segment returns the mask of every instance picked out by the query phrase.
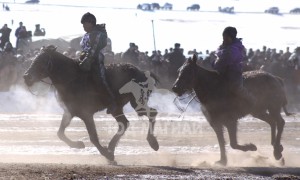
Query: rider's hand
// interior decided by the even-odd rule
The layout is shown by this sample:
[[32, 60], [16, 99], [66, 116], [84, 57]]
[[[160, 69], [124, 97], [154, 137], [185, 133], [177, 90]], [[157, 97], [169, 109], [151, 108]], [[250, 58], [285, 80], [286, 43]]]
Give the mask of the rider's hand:
[[84, 71], [90, 71], [91, 69], [91, 65], [93, 61], [93, 59], [92, 58], [87, 56], [87, 57], [84, 58], [79, 64], [80, 69]]

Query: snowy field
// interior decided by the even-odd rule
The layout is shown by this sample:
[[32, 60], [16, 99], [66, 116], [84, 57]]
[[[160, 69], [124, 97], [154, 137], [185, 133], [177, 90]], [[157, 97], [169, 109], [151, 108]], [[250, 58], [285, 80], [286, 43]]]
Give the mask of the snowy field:
[[[34, 31], [36, 24], [41, 24], [41, 27], [46, 29], [46, 38], [59, 38], [70, 39], [84, 34], [82, 26], [80, 22], [81, 16], [88, 11], [95, 14], [99, 23], [106, 23], [108, 34], [112, 40], [113, 52], [124, 52], [128, 47], [130, 42], [135, 42], [139, 47], [141, 51], [150, 51], [154, 50], [152, 23], [153, 22], [157, 49], [162, 51], [165, 49], [173, 46], [175, 42], [179, 42], [186, 51], [196, 49], [199, 51], [211, 50], [215, 50], [221, 42], [221, 38], [222, 30], [227, 26], [235, 26], [238, 30], [238, 36], [242, 38], [244, 43], [247, 48], [261, 48], [265, 45], [271, 48], [284, 49], [288, 46], [292, 49], [300, 45], [300, 24], [299, 26], [300, 15], [294, 15], [288, 14], [289, 10], [296, 7], [300, 7], [300, 0], [256, 0], [252, 1], [244, 0], [218, 0], [206, 1], [202, 0], [196, 1], [183, 1], [176, 0], [170, 1], [174, 6], [174, 11], [159, 11], [149, 12], [141, 11], [136, 9], [137, 4], [145, 2], [150, 2], [149, 0], [141, 1], [134, 0], [128, 1], [115, 0], [109, 1], [98, 1], [94, 0], [84, 1], [75, 1], [41, 0], [40, 4], [29, 5], [20, 0], [12, 1], [1, 1], [8, 2], [11, 10], [10, 12], [6, 12], [0, 11], [0, 24], [7, 23], [14, 31], [17, 27], [19, 21], [23, 21], [28, 30]], [[218, 6], [234, 6], [237, 14], [227, 14], [216, 12]], [[272, 6], [278, 6], [283, 15], [274, 15], [262, 13], [266, 9]], [[186, 7], [196, 2], [202, 6], [200, 12], [186, 12]], [[15, 38], [12, 32], [11, 41], [15, 43]], [[162, 5], [166, 2], [163, 1], [157, 1]], [[33, 40], [41, 39], [39, 37], [34, 37]], [[11, 23], [12, 19], [14, 22], [13, 26]]]

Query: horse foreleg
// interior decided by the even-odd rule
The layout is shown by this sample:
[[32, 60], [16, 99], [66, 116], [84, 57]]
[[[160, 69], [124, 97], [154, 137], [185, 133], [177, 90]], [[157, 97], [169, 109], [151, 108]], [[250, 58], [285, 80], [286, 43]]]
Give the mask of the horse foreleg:
[[59, 129], [57, 133], [58, 137], [72, 148], [76, 148], [80, 149], [81, 148], [85, 148], [85, 146], [83, 142], [81, 141], [73, 141], [68, 138], [65, 134], [65, 130], [69, 125], [73, 117], [72, 116], [69, 112], [64, 112], [61, 123]]
[[154, 135], [155, 121], [156, 123], [157, 110], [152, 108], [150, 108], [150, 112], [146, 114], [149, 119], [149, 127], [148, 131], [147, 140], [152, 149], [156, 151], [159, 149], [159, 145], [155, 136]]
[[227, 162], [227, 158], [226, 154], [225, 143], [223, 132], [223, 126], [221, 124], [217, 123], [218, 124], [212, 124], [211, 122], [211, 125], [215, 132], [217, 136], [219, 144], [221, 156], [220, 154], [220, 160], [216, 162], [216, 164], [220, 164], [221, 165], [226, 166]]
[[108, 149], [101, 146], [101, 143], [100, 145], [98, 137], [94, 120], [92, 115], [87, 117], [82, 118], [86, 126], [90, 139], [90, 140], [95, 146], [101, 154], [107, 158], [108, 160], [113, 161], [114, 161], [114, 154], [108, 151]]
[[[124, 134], [127, 129], [129, 125], [129, 122], [125, 116], [122, 111], [115, 111], [117, 112], [113, 114], [114, 118], [117, 120], [118, 124], [118, 131], [111, 140], [109, 144], [108, 149], [110, 152], [114, 153], [116, 147], [119, 141]], [[116, 113], [119, 112], [121, 113]]]
[[234, 149], [238, 149], [244, 151], [256, 151], [257, 149], [257, 147], [253, 144], [252, 143], [243, 145], [239, 145], [237, 141], [237, 120], [233, 120], [231, 121], [226, 123], [226, 127], [227, 127], [230, 140], [230, 146]]

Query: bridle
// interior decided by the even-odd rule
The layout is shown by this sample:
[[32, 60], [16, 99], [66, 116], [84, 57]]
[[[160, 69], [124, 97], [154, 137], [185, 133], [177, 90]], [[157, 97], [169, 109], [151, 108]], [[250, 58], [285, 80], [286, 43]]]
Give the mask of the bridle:
[[[40, 75], [42, 75], [46, 77], [50, 77], [51, 73], [52, 72], [54, 67], [53, 62], [53, 55], [51, 55], [51, 52], [44, 51], [45, 54], [46, 52], [47, 58], [47, 64], [45, 69], [43, 73], [40, 73]], [[48, 82], [44, 80], [45, 78], [44, 79], [40, 79], [39, 82], [41, 82], [45, 84], [49, 85], [49, 90], [54, 86], [56, 86], [54, 85], [58, 83]], [[76, 76], [67, 82], [63, 84], [67, 84], [66, 85], [72, 82], [78, 78], [79, 74], [76, 75]], [[32, 94], [36, 96], [38, 95], [31, 91], [29, 87], [28, 88], [31, 93]], [[32, 63], [31, 67], [33, 65]]]
[[[173, 101], [173, 102], [178, 109], [182, 113], [178, 116], [180, 117], [182, 116], [183, 118], [183, 115], [186, 111], [191, 102], [196, 98], [196, 101], [199, 102], [196, 97], [197, 97], [197, 96], [194, 90], [190, 92], [187, 97], [182, 98], [178, 96], [175, 97]], [[191, 74], [192, 79], [191, 82], [193, 87], [195, 85], [196, 75], [196, 67], [192, 67], [192, 76]], [[189, 98], [191, 97], [187, 103], [185, 107], [181, 107], [178, 103], [177, 101], [179, 101], [179, 102], [185, 99]]]
[[[48, 57], [47, 60], [47, 65], [45, 69], [46, 71], [47, 72], [42, 74], [42, 73], [39, 74], [46, 75], [44, 76], [49, 77], [51, 70], [52, 72], [53, 66], [53, 61], [52, 63], [53, 57], [49, 54], [51, 53], [47, 52], [44, 51], [45, 54], [46, 52]], [[49, 89], [48, 91], [53, 87], [54, 83], [50, 82], [52, 83], [47, 82], [43, 79], [39, 80], [39, 81], [45, 84], [49, 85]], [[38, 96], [38, 94], [35, 94], [27, 85], [27, 87], [29, 91], [32, 95]], [[32, 66], [34, 63], [34, 62], [30, 65]]]

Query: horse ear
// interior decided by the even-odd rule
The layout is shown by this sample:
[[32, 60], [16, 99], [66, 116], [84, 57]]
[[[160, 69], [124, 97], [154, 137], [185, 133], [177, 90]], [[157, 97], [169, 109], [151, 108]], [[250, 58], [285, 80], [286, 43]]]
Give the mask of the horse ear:
[[48, 45], [46, 49], [48, 49], [48, 50], [53, 52], [56, 51], [57, 47], [58, 46], [50, 45], [49, 46]]
[[192, 62], [196, 64], [196, 63], [198, 59], [197, 54], [194, 54], [192, 58]]

